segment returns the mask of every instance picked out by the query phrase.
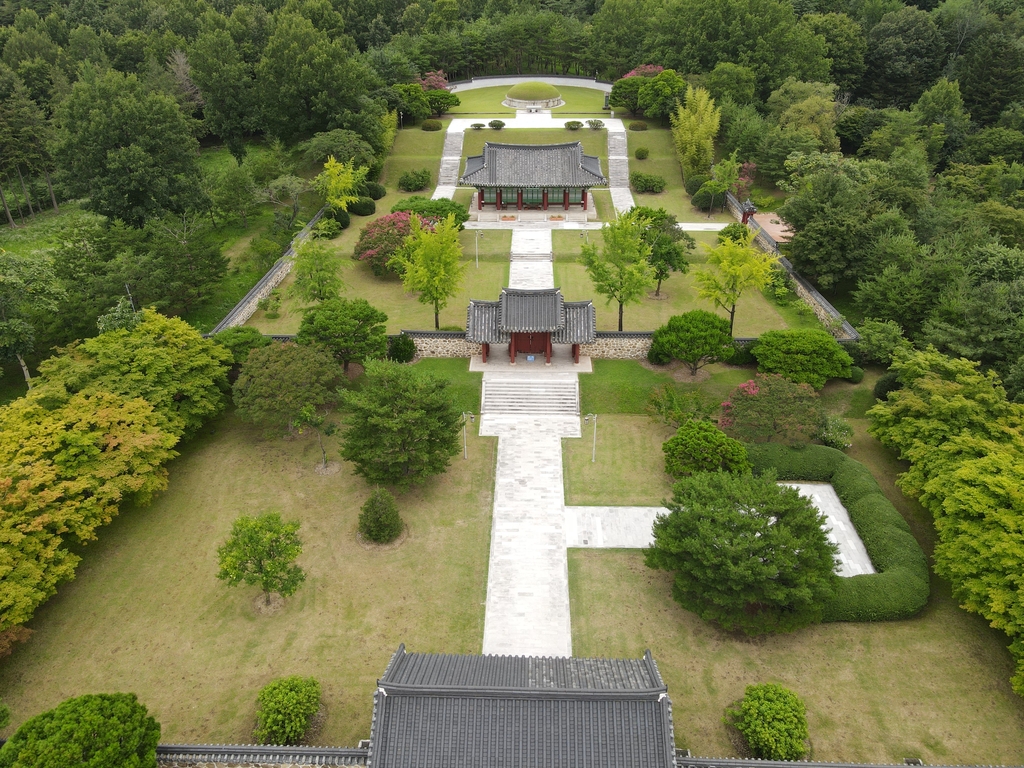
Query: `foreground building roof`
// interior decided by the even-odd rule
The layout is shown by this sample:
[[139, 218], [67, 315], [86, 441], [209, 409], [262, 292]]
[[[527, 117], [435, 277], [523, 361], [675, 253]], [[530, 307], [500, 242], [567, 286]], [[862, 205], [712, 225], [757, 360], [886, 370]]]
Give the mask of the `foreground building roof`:
[[485, 143], [482, 155], [467, 157], [465, 171], [459, 183], [480, 187], [519, 187], [536, 188], [540, 187], [587, 188], [607, 185], [607, 179], [602, 175], [599, 157], [584, 155], [581, 142], [547, 145], [520, 145]]
[[467, 315], [467, 340], [476, 343], [508, 343], [510, 333], [552, 333], [552, 342], [572, 344], [592, 343], [596, 338], [596, 313], [592, 301], [565, 302], [559, 289], [523, 289], [505, 288], [497, 301], [471, 300]]
[[636, 768], [673, 768], [675, 758], [670, 699], [650, 652], [641, 659], [601, 659], [409, 654], [402, 645], [393, 657], [375, 694], [368, 764], [371, 768], [602, 768], [617, 766]]

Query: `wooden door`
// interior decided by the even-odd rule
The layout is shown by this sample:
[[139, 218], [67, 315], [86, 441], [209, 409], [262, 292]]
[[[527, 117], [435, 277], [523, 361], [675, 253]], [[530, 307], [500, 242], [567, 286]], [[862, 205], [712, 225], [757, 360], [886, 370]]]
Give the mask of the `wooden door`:
[[542, 354], [546, 353], [548, 333], [527, 333], [515, 333], [515, 347], [516, 353], [535, 354]]

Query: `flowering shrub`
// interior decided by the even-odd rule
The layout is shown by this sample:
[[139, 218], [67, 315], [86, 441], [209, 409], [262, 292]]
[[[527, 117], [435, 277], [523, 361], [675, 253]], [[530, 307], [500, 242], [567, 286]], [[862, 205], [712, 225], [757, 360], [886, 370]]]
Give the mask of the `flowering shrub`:
[[441, 68], [440, 70], [426, 72], [423, 78], [419, 79], [418, 82], [424, 91], [439, 90], [449, 90], [447, 76]]
[[826, 446], [840, 450], [845, 450], [852, 446], [853, 428], [849, 423], [839, 416], [827, 415], [815, 436]]
[[663, 71], [664, 67], [660, 65], [647, 64], [645, 65], [640, 65], [624, 75], [623, 78], [636, 77], [654, 77]]
[[722, 405], [722, 415], [717, 424], [731, 436], [746, 442], [757, 443], [774, 441], [792, 444], [809, 442], [816, 433], [824, 417], [816, 392], [807, 384], [797, 384], [777, 374], [759, 374], [752, 379], [737, 386]]
[[391, 257], [402, 245], [406, 236], [411, 233], [410, 214], [405, 212], [384, 215], [369, 224], [361, 230], [360, 237], [354, 249], [354, 258], [368, 263], [374, 275], [379, 277], [398, 273], [391, 264]]

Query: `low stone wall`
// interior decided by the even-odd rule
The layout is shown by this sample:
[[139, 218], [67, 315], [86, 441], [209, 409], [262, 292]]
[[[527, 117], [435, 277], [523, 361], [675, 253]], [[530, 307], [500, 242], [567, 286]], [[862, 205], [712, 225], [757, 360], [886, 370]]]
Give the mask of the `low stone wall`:
[[414, 340], [418, 356], [426, 358], [467, 358], [481, 354], [481, 344], [466, 341], [465, 332], [432, 332], [403, 330], [402, 332]]
[[596, 359], [646, 359], [648, 353], [651, 346], [652, 332], [598, 332], [595, 342], [581, 345], [581, 354]]

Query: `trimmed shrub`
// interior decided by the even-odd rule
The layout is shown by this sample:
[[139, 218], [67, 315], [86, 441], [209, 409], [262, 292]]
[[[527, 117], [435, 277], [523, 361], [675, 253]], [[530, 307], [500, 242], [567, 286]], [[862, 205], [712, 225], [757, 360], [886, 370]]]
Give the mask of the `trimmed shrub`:
[[839, 344], [831, 334], [822, 329], [769, 330], [761, 335], [753, 355], [758, 359], [759, 371], [767, 373], [778, 373], [795, 382], [809, 384], [816, 389], [821, 389], [829, 378], [848, 378], [851, 373], [852, 358]]
[[321, 687], [316, 678], [293, 676], [273, 681], [264, 687], [258, 695], [257, 724], [253, 735], [258, 744], [290, 745], [299, 743], [307, 732], [320, 707]]
[[850, 369], [850, 374], [848, 379], [851, 383], [858, 384], [862, 382], [865, 375], [864, 369], [858, 366], [854, 365]]
[[422, 130], [432, 132], [441, 130], [443, 126], [441, 120], [431, 119], [422, 120], [421, 127]]
[[666, 183], [664, 177], [654, 174], [650, 174], [637, 171], [632, 171], [629, 176], [631, 185], [639, 193], [650, 193], [655, 194], [664, 191]]
[[361, 216], [368, 216], [373, 215], [376, 211], [376, 204], [370, 197], [360, 197], [348, 206], [349, 213]]
[[693, 175], [686, 178], [684, 182], [684, 188], [687, 194], [693, 196], [709, 179], [709, 177], [702, 175]]
[[727, 436], [710, 422], [692, 420], [682, 424], [677, 430], [676, 434], [663, 444], [666, 473], [677, 479], [698, 472], [748, 472], [751, 467], [744, 444]]
[[403, 191], [410, 192], [415, 192], [423, 189], [429, 185], [431, 181], [431, 173], [428, 168], [403, 172], [400, 176], [398, 183], [398, 188]]
[[573, 120], [565, 123], [565, 128], [571, 131], [577, 131], [582, 128], [584, 124], [579, 121]]
[[496, 130], [500, 130], [505, 127], [505, 122], [498, 119], [493, 120], [489, 121], [488, 125], [491, 129]]
[[667, 365], [673, 360], [667, 339], [655, 333], [652, 337], [652, 342], [647, 354], [647, 358], [650, 363], [657, 365]]
[[364, 182], [364, 188], [366, 195], [375, 201], [383, 198], [387, 193], [386, 187], [376, 182]]
[[839, 416], [827, 415], [815, 436], [825, 445], [840, 450], [845, 450], [852, 446], [853, 430], [851, 425]]
[[388, 490], [381, 488], [376, 488], [361, 508], [358, 525], [359, 531], [365, 539], [378, 543], [387, 543], [396, 539], [402, 532], [404, 525], [393, 496]]
[[902, 385], [898, 378], [898, 371], [890, 370], [883, 374], [876, 382], [873, 389], [874, 396], [877, 400], [886, 401], [889, 393], [901, 389]]
[[422, 218], [434, 221], [444, 218], [449, 215], [453, 215], [456, 223], [461, 230], [469, 217], [468, 211], [466, 206], [445, 198], [435, 200], [421, 196], [414, 196], [399, 201], [392, 206], [391, 213], [402, 212], [415, 213]]
[[910, 532], [908, 524], [883, 494], [874, 477], [865, 466], [832, 448], [813, 445], [791, 448], [776, 444], [747, 445], [749, 459], [756, 475], [773, 468], [779, 480], [830, 482], [842, 502], [876, 569], [876, 573], [837, 579], [835, 595], [823, 608], [823, 621], [884, 621], [904, 619], [916, 615], [927, 603], [930, 591], [928, 563], [925, 554]]
[[635, 150], [634, 155], [637, 160], [646, 160], [649, 156], [649, 149], [646, 147], [639, 147]]
[[730, 239], [734, 241], [742, 241], [747, 237], [748, 229], [745, 225], [739, 222], [734, 222], [729, 224], [717, 233], [716, 238], [720, 244], [726, 239]]
[[744, 737], [751, 752], [756, 758], [772, 760], [798, 760], [806, 754], [806, 741], [809, 737], [805, 705], [795, 693], [778, 684], [769, 683], [748, 686], [738, 709], [726, 709], [726, 721], [737, 728]]
[[331, 209], [328, 214], [331, 218], [338, 222], [342, 229], [343, 230], [348, 228], [351, 223], [351, 216], [348, 210], [338, 209]]
[[648, 130], [648, 126], [646, 122], [640, 121], [632, 121], [627, 128], [631, 131], [635, 131], [639, 132]]
[[592, 130], [598, 130], [603, 129], [605, 125], [603, 121], [599, 119], [588, 119], [586, 122], [587, 126]]
[[413, 359], [416, 353], [416, 347], [415, 342], [412, 337], [404, 333], [388, 337], [388, 343], [387, 358], [395, 362], [402, 363], [408, 363]]
[[481, 130], [487, 126], [483, 123], [473, 123], [470, 127], [474, 130]]

